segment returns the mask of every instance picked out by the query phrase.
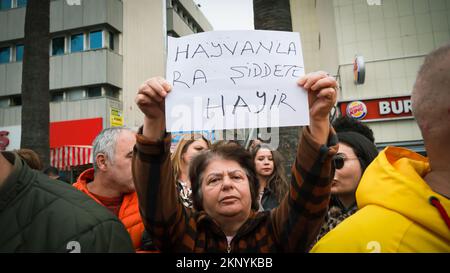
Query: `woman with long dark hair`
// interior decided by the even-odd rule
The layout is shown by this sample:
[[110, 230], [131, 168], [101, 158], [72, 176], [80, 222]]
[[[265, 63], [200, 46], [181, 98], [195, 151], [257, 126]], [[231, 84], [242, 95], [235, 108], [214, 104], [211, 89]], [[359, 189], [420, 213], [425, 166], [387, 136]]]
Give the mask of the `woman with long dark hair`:
[[259, 183], [259, 189], [258, 189], [260, 205], [260, 210], [270, 210], [278, 206], [286, 194], [289, 188], [283, 165], [283, 159], [280, 153], [275, 150], [272, 150], [270, 146], [265, 144], [258, 144], [252, 151], [252, 156], [255, 166], [256, 173]]

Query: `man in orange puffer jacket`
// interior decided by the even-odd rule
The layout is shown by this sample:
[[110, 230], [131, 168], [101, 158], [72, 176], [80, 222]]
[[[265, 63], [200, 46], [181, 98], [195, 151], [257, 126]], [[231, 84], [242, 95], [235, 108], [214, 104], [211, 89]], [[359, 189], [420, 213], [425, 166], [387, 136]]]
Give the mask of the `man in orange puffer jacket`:
[[148, 250], [155, 250], [151, 244], [142, 245], [142, 237], [145, 229], [140, 215], [137, 194], [136, 194], [131, 171], [131, 163], [133, 148], [136, 142], [135, 133], [129, 129], [121, 127], [115, 127], [103, 130], [96, 138], [93, 143], [93, 149], [94, 167], [83, 172], [73, 186], [81, 191], [85, 193], [97, 202], [107, 208], [121, 220], [131, 237], [134, 247], [137, 252]]

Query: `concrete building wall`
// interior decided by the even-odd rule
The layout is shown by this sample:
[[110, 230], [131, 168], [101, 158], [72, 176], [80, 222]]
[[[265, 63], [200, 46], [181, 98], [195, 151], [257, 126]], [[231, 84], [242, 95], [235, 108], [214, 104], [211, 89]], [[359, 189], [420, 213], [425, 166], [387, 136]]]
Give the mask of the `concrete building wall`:
[[20, 125], [21, 123], [21, 106], [12, 106], [14, 107], [0, 108], [0, 125], [3, 127], [7, 126]]
[[100, 49], [98, 50], [86, 51], [57, 56], [50, 57], [50, 89], [59, 89], [99, 84], [110, 84], [118, 87], [122, 87], [122, 56], [107, 49]]
[[25, 15], [25, 8], [17, 8], [13, 9], [4, 10], [0, 11], [0, 41], [5, 41], [10, 40], [19, 39], [24, 37]]
[[191, 0], [179, 0], [179, 1], [187, 11], [195, 20], [201, 27], [204, 31], [209, 31], [213, 29], [212, 26], [200, 10], [198, 6]]
[[67, 5], [65, 0], [51, 1], [50, 28], [50, 32], [57, 32], [72, 29], [82, 28], [83, 27], [107, 23], [116, 29], [122, 32], [122, 1], [118, 0], [109, 0], [81, 1], [81, 5]]
[[53, 122], [57, 121], [74, 120], [103, 117], [103, 128], [111, 127], [109, 118], [110, 116], [110, 108], [113, 107], [118, 109], [122, 109], [122, 103], [116, 100], [112, 100], [107, 98], [96, 98], [94, 99], [83, 99], [72, 101], [67, 101], [55, 103], [50, 103], [50, 120]]
[[307, 1], [291, 0], [290, 2], [293, 31], [300, 33], [304, 59], [305, 69], [305, 73], [307, 73], [321, 69], [319, 43], [319, 35], [320, 31], [316, 9], [316, 1]]
[[166, 0], [160, 0], [151, 1], [143, 0], [126, 0], [123, 4], [123, 15], [124, 21], [123, 25], [124, 29], [122, 38], [123, 42], [123, 71], [124, 75], [123, 82], [123, 95], [124, 115], [127, 126], [136, 128], [142, 124], [143, 116], [134, 101], [139, 86], [148, 78], [159, 75], [164, 76], [165, 72], [166, 15]]
[[167, 12], [168, 26], [167, 26], [169, 30], [176, 30], [176, 34], [179, 36], [184, 36], [189, 35], [194, 33], [192, 29], [189, 28], [189, 27], [183, 20], [178, 13], [173, 10], [173, 8], [168, 8]]
[[0, 96], [4, 96], [8, 95], [19, 94], [21, 93], [22, 73], [22, 62], [16, 62], [12, 63], [4, 64], [0, 65]]

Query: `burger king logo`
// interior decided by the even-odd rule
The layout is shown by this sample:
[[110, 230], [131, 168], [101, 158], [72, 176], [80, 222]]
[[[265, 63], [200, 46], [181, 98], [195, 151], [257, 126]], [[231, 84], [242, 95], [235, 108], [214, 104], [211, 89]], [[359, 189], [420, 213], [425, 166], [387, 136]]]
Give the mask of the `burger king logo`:
[[347, 115], [353, 118], [360, 120], [364, 118], [367, 114], [367, 108], [365, 104], [363, 102], [359, 101], [353, 101], [347, 105], [346, 111]]

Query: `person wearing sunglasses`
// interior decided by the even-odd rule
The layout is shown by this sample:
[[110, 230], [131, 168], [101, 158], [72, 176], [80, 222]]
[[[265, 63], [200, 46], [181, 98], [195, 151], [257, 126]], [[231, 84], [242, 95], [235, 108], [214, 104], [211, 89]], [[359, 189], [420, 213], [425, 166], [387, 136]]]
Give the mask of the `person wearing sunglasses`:
[[[326, 220], [321, 229], [317, 237], [316, 242], [345, 219], [355, 213], [357, 210], [356, 198], [355, 193], [362, 175], [367, 167], [376, 157], [378, 153], [376, 146], [365, 136], [355, 131], [350, 131], [346, 132], [338, 132], [337, 134], [339, 141], [339, 149], [337, 154], [333, 157], [332, 161], [335, 171], [334, 178], [331, 187], [331, 198]], [[359, 127], [366, 126], [361, 123]]]

